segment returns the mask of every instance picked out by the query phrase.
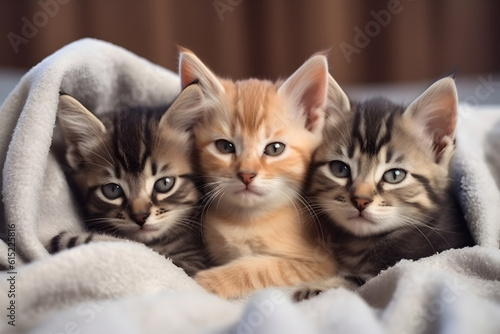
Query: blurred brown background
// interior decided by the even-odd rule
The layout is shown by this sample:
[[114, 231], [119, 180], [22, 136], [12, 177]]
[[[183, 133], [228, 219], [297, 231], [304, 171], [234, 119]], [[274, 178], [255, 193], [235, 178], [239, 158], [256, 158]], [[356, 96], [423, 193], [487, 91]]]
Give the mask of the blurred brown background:
[[500, 2], [485, 0], [400, 0], [371, 1], [353, 0], [147, 0], [140, 1], [125, 0], [0, 0], [0, 67], [29, 68], [67, 43], [85, 37], [94, 37], [120, 45], [154, 62], [173, 70], [177, 70], [177, 44], [191, 49], [217, 74], [239, 78], [253, 76], [272, 79], [290, 74], [308, 57], [316, 51], [328, 49], [331, 72], [341, 84], [432, 80], [458, 68], [460, 75], [500, 72], [500, 19]]

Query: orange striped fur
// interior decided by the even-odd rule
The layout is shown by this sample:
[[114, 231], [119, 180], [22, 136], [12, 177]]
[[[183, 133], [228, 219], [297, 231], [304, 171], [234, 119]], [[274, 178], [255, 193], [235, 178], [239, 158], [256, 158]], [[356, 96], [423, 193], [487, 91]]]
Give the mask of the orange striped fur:
[[325, 115], [328, 75], [326, 57], [319, 55], [313, 56], [286, 81], [273, 83], [269, 81], [252, 79], [240, 81], [223, 80], [217, 77], [190, 51], [182, 50], [180, 62], [180, 72], [183, 88], [196, 80], [202, 88], [206, 101], [205, 117], [194, 129], [199, 166], [205, 186], [204, 236], [211, 255], [217, 267], [200, 272], [195, 277], [196, 281], [208, 290], [226, 298], [242, 297], [260, 288], [282, 286], [290, 286], [323, 279], [334, 274], [336, 266], [334, 258], [323, 245], [321, 232], [311, 212], [300, 195], [312, 154], [321, 141]]

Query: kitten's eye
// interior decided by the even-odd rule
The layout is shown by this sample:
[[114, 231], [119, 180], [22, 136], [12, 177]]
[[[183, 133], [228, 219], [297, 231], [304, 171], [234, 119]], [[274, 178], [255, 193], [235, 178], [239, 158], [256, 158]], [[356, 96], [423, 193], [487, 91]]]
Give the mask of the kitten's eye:
[[285, 146], [284, 144], [279, 142], [277, 142], [269, 144], [265, 147], [264, 154], [271, 156], [277, 156], [284, 152]]
[[162, 178], [156, 181], [154, 185], [154, 190], [160, 193], [165, 193], [169, 191], [173, 186], [175, 181], [175, 179], [171, 177], [164, 177], [166, 178]]
[[234, 144], [226, 140], [222, 139], [220, 139], [215, 142], [217, 149], [222, 153], [226, 154], [230, 154], [235, 152], [235, 149]]
[[330, 169], [335, 176], [341, 178], [345, 178], [350, 177], [351, 173], [350, 171], [350, 167], [348, 165], [341, 161], [336, 160], [330, 162]]
[[383, 175], [383, 180], [388, 183], [395, 184], [401, 182], [405, 177], [407, 173], [404, 170], [400, 169], [393, 169], [386, 171]]
[[101, 187], [101, 190], [104, 196], [108, 199], [113, 200], [123, 196], [124, 194], [123, 190], [118, 184], [112, 183], [108, 183], [110, 184], [106, 184]]

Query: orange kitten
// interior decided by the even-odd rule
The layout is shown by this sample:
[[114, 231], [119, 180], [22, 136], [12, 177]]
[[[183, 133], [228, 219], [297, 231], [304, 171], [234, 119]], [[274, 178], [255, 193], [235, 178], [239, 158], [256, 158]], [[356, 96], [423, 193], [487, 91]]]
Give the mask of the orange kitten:
[[316, 55], [307, 60], [286, 82], [275, 83], [268, 81], [252, 79], [235, 82], [218, 78], [190, 51], [182, 50], [180, 57], [180, 74], [183, 88], [196, 81], [200, 84], [206, 100], [206, 108], [204, 118], [194, 129], [199, 168], [204, 180], [207, 206], [204, 216], [204, 236], [211, 255], [217, 267], [199, 272], [195, 277], [196, 281], [208, 290], [226, 298], [238, 298], [261, 288], [276, 286], [289, 286], [318, 280], [332, 275], [335, 271], [335, 261], [322, 245], [321, 236], [313, 218], [300, 195], [312, 154], [321, 142], [325, 116], [328, 74], [326, 56]]

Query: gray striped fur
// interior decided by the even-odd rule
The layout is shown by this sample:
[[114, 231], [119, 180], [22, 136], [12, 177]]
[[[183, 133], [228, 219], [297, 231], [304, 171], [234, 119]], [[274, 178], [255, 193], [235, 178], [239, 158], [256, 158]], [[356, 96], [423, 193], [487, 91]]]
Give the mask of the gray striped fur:
[[[311, 169], [309, 186], [306, 190], [313, 206], [318, 209], [325, 227], [332, 236], [331, 248], [339, 262], [343, 273], [365, 279], [373, 276], [402, 259], [419, 259], [447, 249], [469, 246], [474, 244], [453, 191], [454, 184], [449, 177], [449, 164], [454, 148], [456, 112], [456, 90], [452, 78], [446, 78], [437, 82], [409, 106], [401, 106], [381, 97], [361, 102], [350, 101], [334, 81], [330, 83], [330, 105], [323, 143], [315, 155]], [[394, 168], [406, 171], [406, 177], [398, 183], [393, 184], [383, 180], [383, 173]], [[336, 177], [330, 168], [332, 161], [341, 161], [350, 167], [351, 175], [346, 178]], [[356, 207], [362, 198], [367, 207], [360, 209]]]
[[[191, 276], [210, 265], [201, 236], [201, 228], [196, 209], [200, 198], [192, 166], [190, 125], [197, 121], [201, 93], [197, 87], [188, 87], [167, 111], [166, 105], [156, 108], [132, 108], [104, 115], [98, 119], [76, 100], [68, 96], [61, 96], [58, 117], [62, 132], [66, 142], [66, 160], [72, 169], [67, 178], [73, 185], [84, 210], [84, 222], [87, 232], [80, 234], [62, 232], [53, 238], [47, 246], [51, 253], [95, 241], [117, 241], [126, 239], [144, 243], [159, 253], [171, 259]], [[186, 114], [183, 119], [177, 116], [178, 112]]]

